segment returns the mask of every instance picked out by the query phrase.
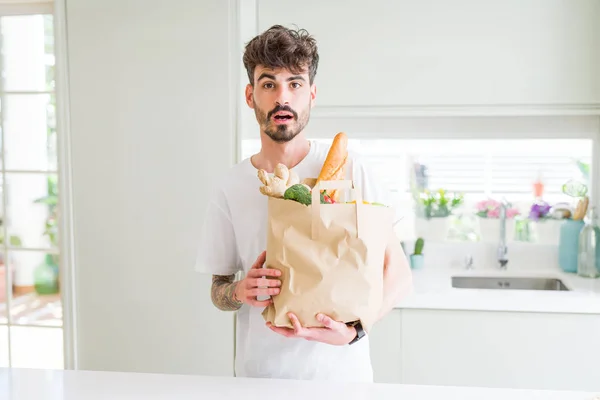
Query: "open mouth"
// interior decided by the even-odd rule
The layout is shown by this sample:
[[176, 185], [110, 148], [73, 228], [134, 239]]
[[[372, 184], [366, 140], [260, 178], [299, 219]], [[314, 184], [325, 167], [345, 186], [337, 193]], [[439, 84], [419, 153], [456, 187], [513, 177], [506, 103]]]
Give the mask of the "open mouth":
[[275, 120], [280, 121], [285, 121], [293, 119], [293, 116], [290, 114], [276, 114], [274, 117]]
[[272, 113], [272, 117], [275, 121], [280, 122], [290, 121], [290, 120], [294, 119], [294, 113], [290, 110], [283, 109], [279, 109]]

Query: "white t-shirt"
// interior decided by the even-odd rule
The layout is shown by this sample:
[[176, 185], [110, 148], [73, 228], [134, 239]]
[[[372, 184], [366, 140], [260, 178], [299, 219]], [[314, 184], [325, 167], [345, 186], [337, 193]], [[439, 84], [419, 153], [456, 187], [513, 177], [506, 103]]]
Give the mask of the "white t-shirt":
[[[272, 331], [266, 326], [262, 314], [263, 308], [253, 307], [244, 304], [237, 313], [235, 373], [240, 377], [278, 378], [362, 382], [372, 382], [373, 378], [368, 335], [358, 342], [349, 346], [336, 346], [299, 339], [287, 338]], [[243, 271], [245, 275], [260, 253], [266, 249], [267, 197], [259, 192], [259, 188], [262, 184], [257, 175], [257, 171], [248, 158], [231, 168], [221, 181], [209, 203], [199, 248], [196, 266], [198, 272], [220, 275], [228, 275]], [[376, 178], [358, 158], [350, 153], [346, 171], [347, 179], [352, 179], [362, 190], [364, 200], [391, 205], [391, 198], [383, 186], [376, 183]], [[329, 150], [329, 145], [312, 142], [309, 153], [294, 169], [301, 179], [318, 176]]]

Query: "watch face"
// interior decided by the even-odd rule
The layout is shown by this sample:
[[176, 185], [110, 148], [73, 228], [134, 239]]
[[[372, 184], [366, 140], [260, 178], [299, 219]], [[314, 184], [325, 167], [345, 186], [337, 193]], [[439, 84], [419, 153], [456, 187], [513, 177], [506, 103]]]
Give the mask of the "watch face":
[[365, 333], [362, 327], [363, 326], [359, 324], [354, 328], [357, 329], [357, 333], [360, 338], [361, 338], [366, 335], [365, 334]]
[[365, 333], [360, 322], [357, 322], [354, 326], [356, 330], [357, 334], [355, 338], [349, 343], [352, 344], [358, 341], [365, 336]]

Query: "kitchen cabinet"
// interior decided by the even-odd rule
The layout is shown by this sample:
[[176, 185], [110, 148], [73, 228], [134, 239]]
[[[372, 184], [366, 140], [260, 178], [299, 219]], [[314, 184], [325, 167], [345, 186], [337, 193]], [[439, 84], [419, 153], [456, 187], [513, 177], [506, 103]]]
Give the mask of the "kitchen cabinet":
[[[600, 358], [600, 348], [597, 344], [600, 336], [600, 316], [595, 314], [533, 313], [411, 309], [395, 310], [373, 332], [372, 343], [376, 381], [409, 384], [479, 386], [510, 388], [564, 390], [600, 390], [600, 370], [597, 365]], [[396, 359], [399, 353], [401, 361], [398, 366]], [[402, 333], [398, 338], [398, 327]]]
[[394, 309], [386, 316], [374, 325], [369, 335], [369, 339], [371, 348], [371, 356], [374, 372], [374, 380], [377, 382], [392, 383], [400, 383], [401, 369], [401, 337], [402, 333], [401, 328], [401, 316], [402, 310], [398, 309]]
[[559, 106], [600, 104], [600, 26], [600, 3], [596, 0], [527, 2], [519, 0], [495, 1], [458, 0], [451, 2], [440, 0], [417, 1], [407, 0], [348, 0], [343, 3], [305, 0], [299, 8], [295, 2], [284, 3], [274, 0], [256, 0], [256, 32], [262, 32], [274, 24], [305, 28], [317, 38], [321, 58], [317, 75], [318, 97], [316, 110], [334, 108], [342, 113], [365, 107], [379, 109], [412, 107], [467, 107], [476, 109], [480, 106], [503, 107]]

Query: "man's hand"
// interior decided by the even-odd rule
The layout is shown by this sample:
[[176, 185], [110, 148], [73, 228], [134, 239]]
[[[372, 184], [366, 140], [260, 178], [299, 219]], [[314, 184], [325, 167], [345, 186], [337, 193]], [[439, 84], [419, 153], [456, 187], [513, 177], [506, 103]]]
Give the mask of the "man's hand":
[[293, 313], [289, 313], [288, 316], [294, 328], [277, 327], [273, 326], [270, 322], [266, 322], [268, 327], [275, 332], [287, 337], [294, 338], [302, 338], [311, 341], [316, 341], [333, 345], [343, 346], [352, 341], [357, 335], [355, 327], [348, 327], [345, 323], [335, 321], [326, 315], [320, 314], [316, 316], [318, 320], [326, 326], [323, 328], [306, 328], [301, 325], [298, 319]]
[[272, 299], [265, 300], [261, 301], [257, 300], [257, 296], [271, 296], [279, 294], [281, 283], [280, 279], [268, 279], [264, 277], [277, 277], [281, 275], [281, 271], [274, 269], [268, 269], [262, 268], [266, 259], [266, 252], [262, 252], [258, 257], [252, 266], [245, 278], [236, 283], [234, 294], [234, 298], [238, 301], [244, 303], [257, 307], [265, 307], [272, 303]]

